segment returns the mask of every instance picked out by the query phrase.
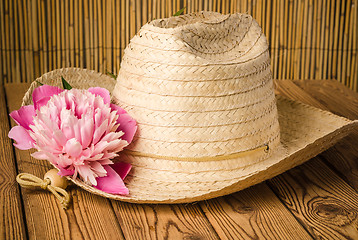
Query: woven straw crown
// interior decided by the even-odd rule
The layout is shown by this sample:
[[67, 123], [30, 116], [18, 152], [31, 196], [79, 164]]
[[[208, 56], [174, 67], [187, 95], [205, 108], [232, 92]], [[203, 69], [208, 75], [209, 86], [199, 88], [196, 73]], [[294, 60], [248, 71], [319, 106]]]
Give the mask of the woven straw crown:
[[117, 83], [113, 93], [119, 104], [124, 108], [138, 121], [139, 133], [129, 148], [136, 152], [174, 157], [209, 157], [233, 154], [258, 148], [266, 144], [273, 151], [280, 141], [280, 136], [275, 97], [269, 62], [268, 46], [259, 26], [251, 16], [242, 14], [226, 15], [208, 12], [202, 12], [161, 20], [156, 20], [142, 27], [126, 49]]

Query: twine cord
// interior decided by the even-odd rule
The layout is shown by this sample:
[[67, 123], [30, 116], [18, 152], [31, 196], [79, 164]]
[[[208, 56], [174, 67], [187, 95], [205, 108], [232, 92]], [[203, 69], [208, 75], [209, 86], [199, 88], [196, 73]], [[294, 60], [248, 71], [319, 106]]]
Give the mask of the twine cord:
[[60, 202], [63, 208], [66, 209], [68, 208], [70, 201], [70, 196], [67, 192], [67, 191], [59, 187], [53, 186], [51, 184], [51, 180], [47, 178], [45, 179], [41, 179], [31, 174], [27, 173], [21, 173], [17, 175], [16, 180], [19, 184], [21, 187], [26, 188], [39, 187], [45, 190], [49, 190]]
[[209, 156], [205, 157], [181, 157], [165, 156], [148, 153], [146, 153], [130, 150], [127, 149], [123, 151], [127, 154], [134, 156], [143, 157], [148, 157], [158, 159], [170, 160], [175, 161], [199, 162], [214, 161], [233, 159], [250, 155], [256, 152], [265, 151], [263, 152], [268, 153], [270, 148], [268, 144], [264, 144], [264, 145], [258, 147], [254, 149], [249, 150], [235, 153], [226, 155]]

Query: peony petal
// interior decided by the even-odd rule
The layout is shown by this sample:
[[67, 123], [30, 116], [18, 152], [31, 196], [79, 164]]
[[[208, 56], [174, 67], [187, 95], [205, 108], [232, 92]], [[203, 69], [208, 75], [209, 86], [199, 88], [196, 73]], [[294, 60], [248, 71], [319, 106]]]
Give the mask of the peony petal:
[[49, 158], [47, 154], [45, 152], [41, 151], [39, 151], [32, 153], [31, 156], [37, 159], [44, 160], [48, 160]]
[[32, 149], [35, 143], [35, 142], [30, 136], [28, 132], [24, 127], [20, 126], [15, 126], [9, 131], [8, 136], [10, 138], [17, 142], [13, 144], [15, 145], [14, 146], [22, 150]]
[[94, 130], [93, 138], [92, 143], [95, 144], [100, 140], [105, 132], [108, 125], [108, 119], [107, 119], [103, 121], [101, 125]]
[[74, 174], [75, 170], [73, 169], [69, 170], [64, 168], [59, 168], [58, 176], [59, 175], [63, 177], [64, 176], [72, 176]]
[[41, 106], [46, 105], [51, 96], [56, 95], [64, 91], [64, 90], [54, 86], [44, 85], [41, 86], [36, 88], [35, 88], [32, 94], [33, 103], [36, 110], [40, 108]]
[[83, 125], [80, 126], [80, 128], [82, 143], [83, 149], [87, 148], [89, 146], [92, 141], [92, 139], [94, 131], [94, 124], [93, 119], [88, 119], [90, 120], [86, 120]]
[[122, 179], [113, 168], [112, 168], [108, 165], [104, 166], [104, 167], [107, 172], [107, 176], [103, 177], [100, 177], [96, 178], [97, 182], [97, 186], [93, 186], [96, 188], [100, 190], [108, 193], [115, 194], [127, 195], [129, 194], [129, 190], [128, 189], [125, 185]]
[[88, 91], [89, 92], [93, 93], [94, 95], [99, 96], [103, 98], [105, 104], [111, 103], [110, 102], [110, 94], [108, 90], [104, 88], [96, 87], [91, 87], [93, 88], [89, 88]]
[[71, 156], [71, 157], [75, 157], [75, 158], [80, 156], [82, 152], [82, 147], [80, 143], [74, 138], [73, 138], [69, 140], [68, 140], [64, 148], [65, 152]]
[[126, 179], [125, 178], [128, 174], [130, 171], [132, 167], [131, 164], [123, 162], [117, 162], [111, 165], [111, 166], [117, 173], [122, 179]]
[[35, 109], [33, 105], [26, 105], [28, 106], [23, 106], [18, 110], [16, 110], [12, 112], [9, 114], [14, 120], [17, 124], [23, 127], [28, 130], [30, 130], [30, 129], [29, 125], [33, 124], [33, 118], [36, 114]]
[[78, 172], [78, 173], [87, 184], [92, 184], [90, 185], [96, 186], [97, 184], [97, 182], [93, 172], [88, 164], [84, 164], [86, 165], [77, 165], [76, 168]]
[[128, 114], [127, 114], [125, 110], [114, 104], [111, 104], [111, 107], [112, 111], [117, 111], [117, 113], [119, 116], [117, 120], [117, 123], [120, 124], [116, 131], [118, 132], [123, 130], [124, 134], [121, 138], [129, 143], [132, 141], [134, 136], [137, 129], [137, 125], [135, 120]]

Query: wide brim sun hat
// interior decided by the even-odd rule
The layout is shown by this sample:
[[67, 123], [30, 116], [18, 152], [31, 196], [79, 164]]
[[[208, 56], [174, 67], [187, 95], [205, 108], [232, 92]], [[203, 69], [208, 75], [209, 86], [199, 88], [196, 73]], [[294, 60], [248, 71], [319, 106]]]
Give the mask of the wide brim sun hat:
[[124, 181], [129, 190], [128, 196], [105, 193], [77, 179], [67, 178], [89, 192], [113, 199], [136, 203], [183, 203], [203, 200], [225, 195], [238, 191], [273, 177], [291, 168], [301, 164], [332, 146], [358, 125], [358, 121], [353, 121], [313, 107], [275, 95], [273, 85], [267, 41], [256, 21], [251, 16], [243, 14], [224, 15], [212, 12], [201, 12], [163, 19], [158, 19], [144, 25], [126, 48], [117, 80], [91, 70], [72, 68], [59, 69], [45, 74], [32, 84], [24, 99], [23, 105], [31, 104], [31, 94], [39, 82], [60, 87], [62, 76], [75, 88], [104, 87], [112, 93], [112, 102], [122, 107], [137, 121], [138, 129], [132, 143], [124, 150], [116, 160], [132, 164], [132, 168]]

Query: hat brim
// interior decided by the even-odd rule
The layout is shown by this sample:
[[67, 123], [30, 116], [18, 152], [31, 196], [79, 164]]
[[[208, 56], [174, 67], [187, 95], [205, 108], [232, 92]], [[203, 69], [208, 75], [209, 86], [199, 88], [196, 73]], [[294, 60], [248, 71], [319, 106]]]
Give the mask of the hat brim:
[[[258, 159], [254, 161], [248, 161], [242, 158], [205, 162], [188, 162], [158, 159], [147, 157], [131, 156], [124, 153], [120, 155], [119, 160], [131, 163], [133, 167], [125, 181], [130, 193], [126, 196], [106, 193], [88, 185], [79, 179], [67, 178], [77, 185], [90, 192], [112, 199], [136, 203], [183, 203], [203, 200], [225, 195], [235, 192], [269, 179], [294, 167], [303, 163], [332, 146], [342, 138], [349, 134], [352, 129], [358, 125], [358, 120], [352, 121], [347, 119], [308, 105], [277, 96], [277, 104], [281, 136], [281, 146], [269, 157], [262, 160]], [[61, 86], [61, 75], [75, 88], [81, 88], [85, 89], [96, 86], [107, 88], [110, 92], [114, 87], [116, 81], [109, 76], [90, 70], [74, 68], [64, 68], [47, 73], [36, 80], [41, 83], [56, 86]], [[23, 105], [31, 104], [31, 93], [39, 84], [35, 81], [25, 95]]]

